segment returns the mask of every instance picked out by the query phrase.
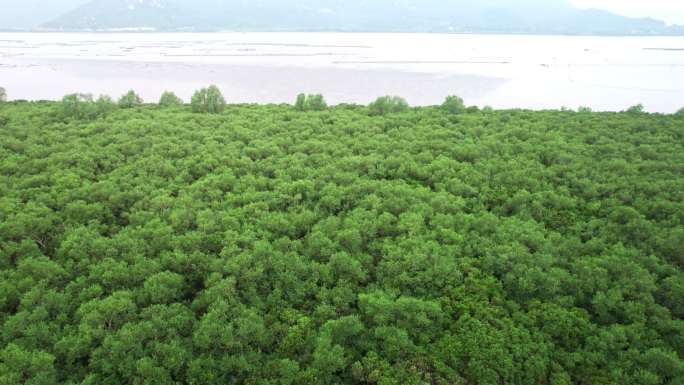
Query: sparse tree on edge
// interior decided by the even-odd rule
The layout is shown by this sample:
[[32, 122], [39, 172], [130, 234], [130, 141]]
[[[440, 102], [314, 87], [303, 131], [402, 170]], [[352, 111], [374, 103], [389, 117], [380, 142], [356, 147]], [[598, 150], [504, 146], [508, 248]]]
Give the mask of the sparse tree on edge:
[[117, 106], [112, 99], [112, 98], [106, 95], [101, 95], [96, 101], [91, 94], [79, 93], [75, 93], [73, 94], [65, 95], [62, 100], [61, 107], [61, 114], [64, 118], [87, 119], [94, 119], [105, 116], [117, 108]]
[[196, 113], [220, 113], [224, 111], [226, 105], [226, 101], [217, 86], [212, 85], [207, 88], [203, 88], [195, 92], [191, 100], [192, 111]]
[[295, 109], [298, 111], [305, 111], [306, 105], [306, 101], [307, 97], [304, 93], [300, 93], [297, 97], [295, 105]]
[[65, 95], [62, 99], [61, 106], [61, 115], [66, 118], [82, 119], [87, 118], [91, 115], [93, 101], [93, 97], [91, 94], [79, 93]]
[[409, 106], [405, 99], [397, 96], [383, 96], [378, 98], [369, 105], [369, 109], [370, 115], [375, 116], [386, 115], [386, 114], [403, 112], [408, 110]]
[[632, 106], [627, 109], [626, 112], [630, 114], [639, 114], [644, 113], [644, 107], [642, 104], [638, 104], [633, 106]]
[[173, 93], [174, 92], [169, 91], [165, 91], [161, 96], [159, 102], [159, 106], [163, 107], [167, 107], [178, 106], [183, 104], [183, 100]]
[[124, 108], [131, 108], [139, 106], [143, 104], [143, 99], [132, 90], [121, 97], [118, 102], [119, 107]]
[[117, 109], [117, 105], [110, 96], [106, 95], [100, 95], [95, 102], [95, 112], [96, 116], [105, 116], [111, 112]]
[[452, 114], [459, 114], [465, 112], [466, 108], [463, 99], [457, 96], [451, 95], [453, 96], [447, 96], [441, 107], [446, 112]]
[[313, 111], [322, 111], [327, 108], [327, 104], [324, 98], [321, 94], [312, 94], [307, 96], [306, 105], [307, 109]]
[[297, 96], [297, 99], [295, 105], [295, 109], [298, 111], [323, 111], [328, 107], [323, 95], [319, 94], [307, 94], [302, 93]]

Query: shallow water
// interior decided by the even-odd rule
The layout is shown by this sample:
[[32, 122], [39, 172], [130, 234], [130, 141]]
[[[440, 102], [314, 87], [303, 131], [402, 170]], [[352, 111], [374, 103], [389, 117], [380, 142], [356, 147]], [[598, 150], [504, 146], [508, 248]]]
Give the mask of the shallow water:
[[187, 101], [195, 89], [211, 83], [219, 85], [230, 102], [292, 102], [298, 92], [321, 92], [330, 103], [348, 102], [365, 103], [384, 93], [402, 95], [413, 105], [438, 104], [449, 94], [462, 95], [468, 104], [497, 107], [550, 108], [588, 106], [598, 110], [620, 110], [641, 102], [649, 111], [672, 112], [684, 106], [684, 40], [680, 37], [590, 37], [412, 34], [323, 33], [176, 33], [170, 34], [118, 33], [0, 33], [0, 84], [13, 99], [60, 99], [64, 94], [77, 91], [118, 96], [132, 87], [148, 101], [155, 101], [164, 90], [173, 90]]

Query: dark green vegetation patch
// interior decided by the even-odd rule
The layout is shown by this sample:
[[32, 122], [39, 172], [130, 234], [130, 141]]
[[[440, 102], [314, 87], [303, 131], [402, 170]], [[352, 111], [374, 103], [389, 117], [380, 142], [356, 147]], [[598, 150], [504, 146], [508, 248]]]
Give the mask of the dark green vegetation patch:
[[292, 106], [227, 106], [221, 114], [192, 114], [188, 105], [165, 108], [145, 106], [130, 108], [95, 114], [65, 116], [59, 103], [8, 103], [0, 105], [0, 384], [54, 385], [191, 384], [414, 384], [681, 385], [684, 381], [684, 133], [683, 116], [627, 113], [497, 111], [465, 109], [455, 100], [444, 108], [401, 109], [373, 117], [367, 107], [340, 106], [322, 111], [297, 112]]

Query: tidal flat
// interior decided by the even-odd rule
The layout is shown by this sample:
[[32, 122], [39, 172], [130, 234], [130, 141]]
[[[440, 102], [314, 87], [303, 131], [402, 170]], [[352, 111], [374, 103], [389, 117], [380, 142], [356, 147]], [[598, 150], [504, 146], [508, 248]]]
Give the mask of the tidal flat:
[[598, 110], [618, 111], [639, 103], [652, 112], [673, 112], [680, 108], [684, 95], [684, 53], [677, 37], [581, 37], [492, 35], [341, 33], [0, 33], [0, 86], [7, 89], [10, 99], [60, 99], [65, 93], [80, 92], [117, 96], [133, 88], [147, 101], [154, 102], [164, 90], [172, 90], [187, 101], [194, 90], [208, 84], [217, 84], [232, 103], [290, 103], [298, 92], [323, 93], [330, 103], [367, 103], [379, 95], [390, 94], [402, 95], [413, 105], [439, 104], [447, 94], [461, 95], [468, 104], [501, 108], [543, 109], [586, 106]]

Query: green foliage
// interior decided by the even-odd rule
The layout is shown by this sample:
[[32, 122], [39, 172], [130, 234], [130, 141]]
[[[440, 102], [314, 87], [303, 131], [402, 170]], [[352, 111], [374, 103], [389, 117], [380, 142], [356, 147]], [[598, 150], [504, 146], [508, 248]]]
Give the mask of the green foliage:
[[311, 94], [307, 95], [302, 93], [298, 95], [296, 100], [295, 107], [296, 111], [322, 111], [328, 108], [327, 104], [321, 94]]
[[91, 94], [79, 94], [70, 94], [63, 97], [60, 107], [59, 115], [63, 118], [79, 119], [84, 120], [90, 120], [105, 116], [117, 109], [117, 106], [109, 96], [101, 95], [96, 101]]
[[54, 356], [42, 351], [27, 351], [14, 344], [8, 344], [0, 353], [0, 384], [6, 385], [15, 384], [38, 385], [51, 385], [57, 383], [56, 378], [56, 372], [54, 368]]
[[369, 107], [369, 111], [371, 116], [378, 116], [390, 114], [394, 113], [398, 113], [408, 111], [409, 107], [408, 103], [403, 98], [396, 96], [383, 96], [377, 98], [374, 102], [370, 103]]
[[441, 106], [444, 111], [451, 114], [459, 114], [465, 112], [466, 108], [463, 99], [457, 96], [447, 96], [445, 100]]
[[626, 112], [632, 114], [639, 114], [644, 112], [644, 107], [642, 104], [638, 104], [633, 106], [632, 106], [627, 109]]
[[79, 119], [83, 119], [91, 116], [93, 99], [92, 94], [83, 94], [80, 93], [76, 94], [68, 94], [63, 97], [61, 103], [61, 116]]
[[118, 99], [118, 104], [120, 108], [132, 108], [140, 106], [143, 102], [142, 98], [138, 95], [132, 90], [130, 90], [125, 94]]
[[295, 104], [295, 109], [298, 111], [305, 111], [306, 109], [306, 102], [307, 98], [306, 94], [303, 93], [299, 93], [297, 97]]
[[234, 105], [229, 119], [179, 108], [166, 109], [151, 105], [119, 110], [109, 98], [75, 94], [59, 102], [3, 103], [0, 124], [0, 384], [217, 384], [521, 384], [562, 385], [581, 384], [678, 385], [684, 383], [684, 173], [684, 135], [679, 115], [664, 114], [474, 109], [458, 115], [438, 106], [405, 109], [403, 114], [369, 114], [365, 106], [339, 105], [320, 113], [296, 113], [287, 105]]
[[195, 92], [191, 100], [192, 111], [196, 113], [209, 113], [216, 114], [221, 113], [225, 110], [226, 102], [221, 92], [216, 86], [213, 85], [207, 88], [203, 88]]
[[165, 91], [161, 96], [159, 102], [159, 106], [164, 107], [170, 107], [183, 105], [183, 102], [181, 98], [180, 98], [174, 93], [170, 91]]
[[117, 106], [112, 99], [112, 98], [106, 95], [101, 95], [95, 102], [95, 116], [105, 116], [117, 109]]

